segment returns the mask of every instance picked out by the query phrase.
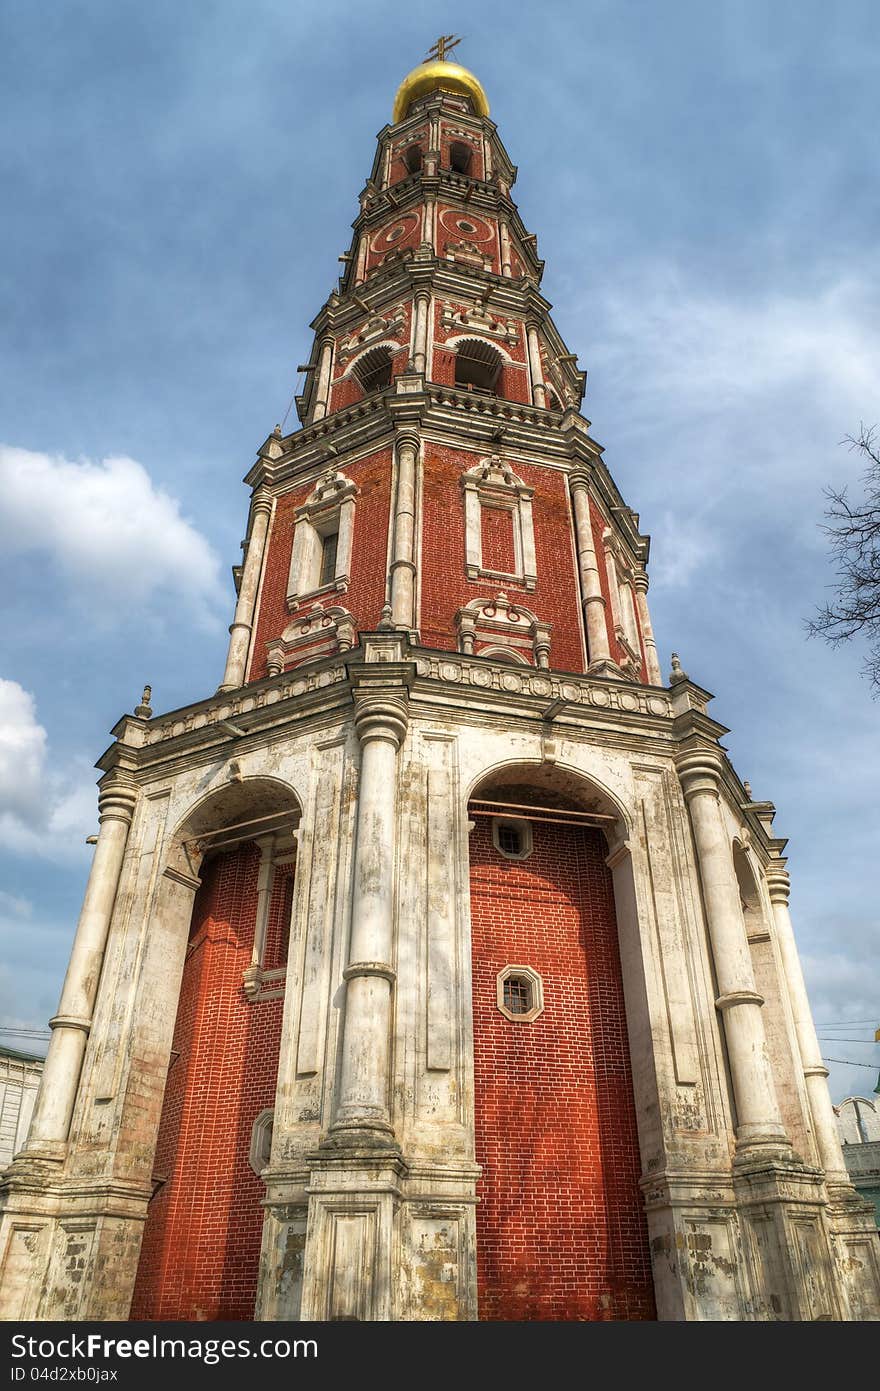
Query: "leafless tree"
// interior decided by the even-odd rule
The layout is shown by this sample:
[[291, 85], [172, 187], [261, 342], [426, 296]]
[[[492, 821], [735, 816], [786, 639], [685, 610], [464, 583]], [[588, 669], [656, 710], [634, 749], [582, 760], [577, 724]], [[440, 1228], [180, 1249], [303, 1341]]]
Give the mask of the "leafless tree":
[[874, 696], [880, 696], [880, 445], [877, 426], [868, 428], [861, 424], [858, 436], [847, 436], [843, 442], [862, 455], [866, 465], [862, 480], [865, 495], [856, 502], [851, 502], [847, 489], [824, 489], [828, 505], [825, 513], [826, 523], [822, 528], [828, 537], [837, 576], [834, 601], [818, 609], [814, 618], [806, 620], [809, 636], [821, 636], [834, 648], [858, 635], [863, 634], [869, 646], [863, 670], [871, 684]]

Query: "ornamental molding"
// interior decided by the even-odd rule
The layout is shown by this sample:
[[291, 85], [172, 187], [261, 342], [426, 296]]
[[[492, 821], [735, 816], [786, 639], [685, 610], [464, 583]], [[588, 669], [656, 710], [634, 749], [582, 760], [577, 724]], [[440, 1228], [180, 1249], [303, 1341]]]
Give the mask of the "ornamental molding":
[[[495, 454], [481, 460], [461, 475], [465, 506], [465, 568], [468, 579], [500, 579], [522, 585], [529, 591], [534, 591], [537, 581], [537, 572], [532, 505], [533, 492], [499, 455]], [[514, 571], [504, 576], [485, 566], [482, 547], [482, 507], [498, 507], [511, 511], [514, 557]]]
[[331, 468], [319, 477], [312, 491], [301, 506], [296, 509], [296, 518], [339, 506], [347, 499], [356, 495], [358, 491], [356, 484], [343, 473]]
[[520, 326], [515, 319], [509, 317], [505, 318], [488, 310], [483, 302], [479, 301], [475, 304], [470, 306], [458, 304], [452, 301], [443, 301], [441, 309], [440, 326], [448, 331], [467, 329], [484, 337], [493, 338], [513, 346], [522, 344]]
[[429, 127], [424, 122], [412, 131], [407, 133], [400, 139], [391, 143], [391, 151], [395, 154], [402, 154], [423, 138], [427, 138], [429, 134]]
[[452, 262], [491, 272], [493, 267], [493, 256], [480, 250], [479, 246], [465, 237], [457, 242], [447, 243], [444, 254], [446, 260]]
[[290, 667], [319, 659], [333, 654], [351, 651], [357, 641], [357, 627], [355, 617], [346, 609], [338, 605], [327, 607], [319, 599], [310, 609], [288, 625], [281, 637], [267, 642], [267, 669], [270, 676], [280, 675]]
[[669, 698], [665, 692], [629, 684], [590, 680], [567, 675], [562, 677], [532, 668], [514, 668], [505, 664], [494, 664], [479, 658], [468, 659], [453, 654], [424, 656], [416, 654], [416, 672], [418, 677], [439, 682], [444, 686], [460, 689], [470, 688], [488, 694], [532, 697], [550, 703], [561, 701], [562, 705], [668, 719], [672, 713]]
[[[403, 305], [395, 305], [384, 314], [376, 312], [369, 315], [362, 327], [339, 340], [337, 351], [337, 356], [340, 362], [360, 354], [362, 350], [378, 345], [381, 339], [397, 340], [407, 327], [407, 314]], [[388, 344], [397, 348], [398, 344]]]
[[255, 692], [244, 687], [241, 694], [224, 693], [223, 699], [193, 709], [182, 711], [152, 722], [143, 737], [143, 745], [152, 746], [213, 726], [220, 726], [252, 712], [268, 709], [286, 700], [301, 698], [308, 695], [327, 691], [347, 681], [347, 671], [343, 663], [333, 667], [314, 668], [283, 680], [276, 679]]
[[476, 598], [456, 614], [459, 649], [466, 655], [480, 655], [479, 648], [492, 651], [492, 655], [499, 656], [499, 648], [509, 660], [525, 662], [527, 652], [538, 669], [548, 669], [549, 663], [551, 625], [539, 619], [531, 610], [510, 601], [502, 590], [493, 598]]

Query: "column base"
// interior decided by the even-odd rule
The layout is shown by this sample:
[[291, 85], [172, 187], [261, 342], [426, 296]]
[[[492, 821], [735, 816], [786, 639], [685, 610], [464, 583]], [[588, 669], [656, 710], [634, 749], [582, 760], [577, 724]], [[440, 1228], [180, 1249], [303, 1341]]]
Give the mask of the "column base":
[[339, 1149], [389, 1152], [400, 1153], [400, 1148], [390, 1123], [379, 1120], [366, 1118], [339, 1121], [332, 1125], [328, 1133], [320, 1142], [319, 1153], [332, 1152]]
[[42, 1164], [7, 1172], [3, 1175], [0, 1220], [0, 1317], [10, 1320], [93, 1321], [125, 1320], [128, 1316], [136, 1275], [144, 1223], [151, 1190], [120, 1181], [65, 1180]]
[[611, 658], [597, 660], [590, 664], [586, 670], [589, 677], [603, 677], [618, 680], [625, 679], [623, 669]]
[[792, 1155], [775, 1159], [766, 1149], [735, 1162], [732, 1172], [671, 1172], [642, 1180], [650, 1241], [658, 1315], [661, 1320], [796, 1321], [880, 1319], [880, 1253], [870, 1204], [862, 1203], [856, 1195], [830, 1198], [822, 1171], [809, 1168]]
[[[263, 1301], [257, 1310], [273, 1310], [269, 1317], [330, 1321], [465, 1320], [476, 1318], [475, 1184], [479, 1168], [464, 1161], [444, 1163], [405, 1160], [402, 1155], [351, 1149], [332, 1152], [323, 1147], [307, 1157], [307, 1183], [297, 1189], [293, 1174], [284, 1182], [269, 1175], [268, 1221], [273, 1222], [272, 1242], [264, 1241]], [[283, 1289], [285, 1253], [292, 1253], [289, 1265], [293, 1267], [302, 1252], [302, 1294], [296, 1314], [291, 1300], [272, 1299], [271, 1289]], [[274, 1204], [274, 1195], [297, 1199], [283, 1208]], [[275, 1253], [275, 1270], [266, 1258], [271, 1244]]]

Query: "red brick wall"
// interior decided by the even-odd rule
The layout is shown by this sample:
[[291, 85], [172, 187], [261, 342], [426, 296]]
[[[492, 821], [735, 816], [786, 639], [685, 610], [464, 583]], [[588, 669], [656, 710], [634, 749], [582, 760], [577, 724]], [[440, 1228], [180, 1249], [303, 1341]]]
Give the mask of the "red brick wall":
[[[320, 597], [326, 607], [339, 604], [352, 611], [360, 629], [375, 630], [385, 599], [387, 544], [390, 504], [391, 457], [387, 448], [364, 460], [345, 465], [344, 474], [358, 485], [353, 539], [350, 588], [346, 594], [327, 593]], [[267, 642], [279, 638], [292, 618], [285, 605], [296, 511], [314, 489], [314, 481], [278, 499], [269, 540], [262, 584], [255, 648], [248, 679], [257, 680], [266, 674]], [[307, 601], [297, 612], [308, 612]]]
[[[647, 1319], [655, 1317], [646, 1228], [638, 1185], [639, 1161], [613, 897], [604, 841], [598, 831], [533, 823], [534, 852], [526, 861], [505, 860], [492, 846], [490, 819], [480, 816], [471, 837], [476, 1155], [483, 1168], [477, 1213], [479, 1317], [490, 1320], [588, 1320]], [[496, 974], [509, 963], [533, 967], [543, 978], [545, 1012], [531, 1022], [510, 1022], [496, 1007]]]
[[[174, 1047], [160, 1126], [154, 1173], [167, 1179], [149, 1206], [131, 1318], [172, 1320], [247, 1319], [253, 1318], [263, 1217], [264, 1185], [248, 1164], [253, 1121], [260, 1111], [274, 1106], [283, 1000], [247, 1003], [242, 990], [242, 970], [251, 963], [259, 850], [251, 843], [206, 864], [195, 905], [175, 1031]], [[283, 935], [281, 916], [289, 900], [280, 868], [267, 937], [278, 956]]]
[[484, 567], [504, 573], [513, 573], [516, 567], [514, 546], [513, 513], [505, 508], [481, 507], [482, 557]]
[[533, 511], [538, 580], [534, 593], [506, 580], [468, 580], [465, 568], [465, 532], [463, 495], [460, 483], [461, 474], [476, 463], [479, 456], [426, 443], [424, 474], [423, 503], [422, 589], [420, 629], [424, 645], [447, 650], [456, 650], [455, 613], [474, 598], [493, 597], [501, 588], [543, 620], [552, 623], [550, 666], [564, 671], [583, 671], [580, 606], [572, 537], [572, 523], [563, 474], [553, 470], [518, 464], [514, 466], [528, 487], [534, 488]]

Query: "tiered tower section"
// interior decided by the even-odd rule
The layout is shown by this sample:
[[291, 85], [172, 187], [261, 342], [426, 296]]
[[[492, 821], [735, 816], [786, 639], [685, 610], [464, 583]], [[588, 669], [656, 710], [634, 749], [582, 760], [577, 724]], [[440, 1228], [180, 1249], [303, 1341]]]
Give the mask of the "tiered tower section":
[[555, 328], [540, 289], [542, 263], [510, 197], [515, 175], [474, 75], [441, 58], [407, 77], [379, 143], [339, 285], [317, 317], [296, 433], [270, 435], [247, 478], [254, 491], [224, 678], [218, 692], [184, 709], [154, 716], [148, 697], [117, 725], [100, 765], [100, 834], [28, 1140], [0, 1181], [0, 1281], [5, 1318], [332, 1319], [860, 1319], [878, 1317], [878, 1247], [872, 1212], [848, 1183], [789, 915], [786, 863], [769, 802], [755, 802], [726, 757], [708, 695], [674, 663], [668, 688], [662, 684], [646, 601], [648, 542], [617, 490], [580, 410], [585, 378]]
[[[247, 481], [257, 490], [224, 689], [286, 671], [330, 650], [348, 651], [360, 632], [392, 627], [428, 648], [499, 657], [513, 663], [662, 684], [646, 601], [648, 538], [639, 533], [637, 516], [624, 504], [579, 411], [587, 378], [557, 331], [539, 287], [544, 266], [510, 196], [516, 175], [475, 79], [466, 74], [453, 83], [441, 72], [445, 85], [398, 97], [396, 124], [383, 129], [339, 285], [314, 321], [315, 341], [297, 405], [303, 429], [270, 437]], [[464, 74], [456, 64], [427, 65]]]

